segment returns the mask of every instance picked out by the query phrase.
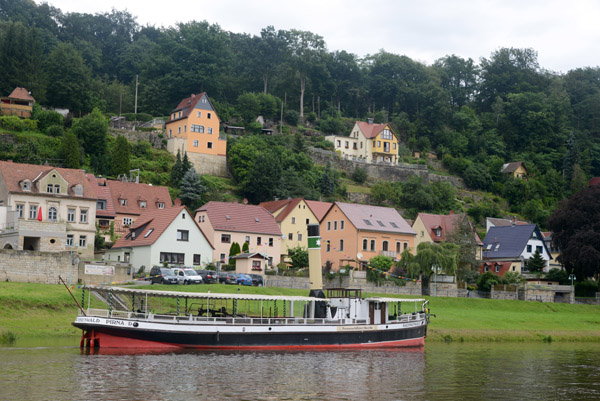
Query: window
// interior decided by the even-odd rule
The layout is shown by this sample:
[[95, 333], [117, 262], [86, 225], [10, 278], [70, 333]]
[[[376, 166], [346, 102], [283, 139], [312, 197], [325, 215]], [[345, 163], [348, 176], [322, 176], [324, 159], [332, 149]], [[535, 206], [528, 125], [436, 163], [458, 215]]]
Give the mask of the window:
[[127, 199], [120, 199], [120, 205], [123, 206], [127, 206]]
[[337, 140], [336, 148], [337, 147], [341, 147], [341, 140]]
[[207, 127], [207, 132], [208, 134], [212, 134], [213, 132], [213, 131], [212, 127]]
[[164, 209], [164, 205], [165, 206], [163, 202], [158, 202], [157, 207], [158, 205], [158, 209]]
[[79, 239], [79, 247], [81, 247], [83, 248], [87, 246], [87, 241], [86, 236], [80, 236]]
[[133, 223], [133, 219], [130, 217], [124, 217], [123, 220], [123, 225], [125, 226], [129, 226]]
[[373, 147], [376, 147], [376, 142], [374, 139], [373, 143]]
[[51, 221], [57, 221], [57, 208], [52, 206], [48, 210], [48, 220]]
[[441, 232], [442, 232], [441, 228], [437, 227], [439, 228], [435, 228], [434, 230], [434, 234], [439, 237], [441, 236]]
[[380, 225], [378, 226], [385, 227], [384, 223], [381, 221], [377, 220], [377, 223]]
[[340, 230], [343, 230], [344, 228], [344, 220], [340, 220]]
[[56, 184], [54, 186], [54, 193], [60, 193], [60, 185]]
[[330, 252], [331, 248], [331, 242], [332, 241], [328, 240], [326, 242], [326, 252]]
[[201, 111], [197, 111], [197, 117], [200, 118], [201, 116]]
[[160, 263], [164, 263], [181, 264], [181, 265], [185, 264], [185, 254], [181, 253], [160, 252]]
[[394, 222], [390, 222], [389, 224], [393, 227], [395, 228], [399, 228], [397, 224]]
[[177, 241], [189, 241], [189, 231], [187, 230], [177, 230]]
[[362, 248], [362, 249], [366, 251], [368, 248], [368, 241], [367, 239], [363, 239]]
[[47, 191], [48, 193], [52, 193], [53, 191], [53, 185], [51, 184], [47, 184]]
[[402, 249], [401, 248], [401, 242], [396, 242], [396, 253], [401, 253]]
[[540, 252], [541, 253], [543, 253], [543, 249], [542, 246], [536, 246], [536, 250]]
[[201, 132], [201, 128], [202, 126], [196, 124], [192, 124], [190, 129], [191, 131], [192, 132], [201, 133], [204, 131], [202, 130]]
[[75, 222], [75, 216], [76, 210], [73, 208], [69, 208], [67, 214], [67, 222]]
[[383, 241], [382, 244], [382, 251], [388, 251], [389, 249], [388, 250], [389, 245], [388, 241]]
[[532, 245], [527, 245], [527, 252], [530, 253], [532, 252]]
[[295, 217], [292, 217], [292, 219], [291, 223], [294, 224], [295, 224]]
[[297, 234], [297, 239], [298, 241], [302, 241], [302, 234]]
[[339, 246], [339, 251], [344, 251], [344, 240], [342, 239], [340, 239]]
[[145, 201], [141, 201], [139, 202], [140, 208], [146, 208], [147, 204], [147, 202]]
[[395, 142], [392, 144], [392, 148], [395, 150], [397, 148], [397, 144]]
[[384, 129], [382, 132], [382, 139], [392, 139], [392, 134], [390, 130], [388, 129]]
[[154, 228], [150, 228], [144, 236], [144, 238], [147, 238], [154, 230]]
[[178, 127], [178, 134], [182, 133], [181, 132], [181, 127]]
[[207, 148], [210, 149], [214, 148], [213, 147], [213, 146], [212, 142], [208, 142], [207, 144]]
[[370, 251], [375, 252], [376, 248], [376, 242], [375, 240], [371, 240], [370, 247]]
[[261, 245], [261, 237], [257, 237], [257, 245]]
[[372, 226], [372, 223], [369, 221], [371, 220], [365, 219], [362, 220], [364, 221], [366, 225], [371, 226]]
[[16, 206], [16, 210], [18, 218], [23, 218], [24, 214], [24, 205], [22, 204], [17, 204]]
[[220, 259], [218, 259], [222, 262], [225, 262], [225, 254], [221, 253], [223, 254], [220, 254]]
[[227, 234], [222, 234], [221, 237], [221, 242], [224, 243], [230, 243], [231, 241], [231, 235]]
[[272, 247], [274, 242], [273, 240], [274, 239], [270, 237], [269, 240], [269, 246]]
[[345, 148], [348, 149], [349, 147], [349, 142], [347, 141], [345, 141]]
[[335, 221], [333, 223], [333, 229], [336, 230], [337, 230], [337, 223], [339, 222]]
[[211, 119], [211, 113], [209, 113], [211, 112], [207, 113], [207, 119]]
[[407, 250], [408, 248], [408, 242], [405, 242], [404, 245], [404, 250]]
[[31, 182], [27, 180], [23, 182], [23, 190], [26, 191], [30, 191], [31, 189]]
[[261, 261], [259, 260], [255, 260], [253, 261], [252, 262], [252, 270], [262, 270], [261, 265]]
[[184, 132], [187, 132], [187, 125], [184, 125]]
[[169, 137], [172, 137], [172, 129], [169, 129]]
[[30, 219], [37, 219], [38, 207], [37, 205], [30, 205], [29, 216]]
[[200, 125], [199, 127], [199, 131], [197, 132], [201, 133], [204, 133], [205, 131], [205, 129], [203, 125]]
[[200, 265], [201, 263], [201, 255], [199, 254], [194, 254], [193, 257], [193, 265]]
[[293, 233], [288, 233], [288, 240], [291, 240], [289, 241], [293, 240]]
[[80, 213], [80, 223], [87, 223], [88, 221], [88, 210], [81, 210]]
[[66, 242], [66, 246], [72, 247], [73, 246], [74, 236], [75, 235], [69, 234], [67, 236]]
[[98, 200], [97, 203], [97, 209], [100, 210], [106, 210], [106, 206], [107, 204], [106, 200]]
[[197, 140], [193, 140], [193, 147], [198, 147], [199, 145], [199, 141]]
[[250, 236], [245, 236], [245, 242], [249, 244], [250, 242]]

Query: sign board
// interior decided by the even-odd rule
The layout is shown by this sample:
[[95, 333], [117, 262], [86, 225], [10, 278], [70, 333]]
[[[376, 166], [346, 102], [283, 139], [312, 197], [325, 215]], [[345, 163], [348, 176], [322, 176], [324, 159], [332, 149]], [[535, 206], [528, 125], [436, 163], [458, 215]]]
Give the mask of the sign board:
[[84, 273], [87, 275], [111, 275], [111, 276], [115, 274], [114, 267], [115, 266], [96, 265], [86, 264], [85, 267]]

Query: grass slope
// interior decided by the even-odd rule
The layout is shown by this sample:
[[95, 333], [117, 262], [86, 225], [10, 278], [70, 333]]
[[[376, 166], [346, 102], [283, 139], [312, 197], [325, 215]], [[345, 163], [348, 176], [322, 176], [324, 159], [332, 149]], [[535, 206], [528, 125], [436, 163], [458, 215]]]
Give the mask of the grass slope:
[[[437, 316], [432, 318], [429, 328], [428, 341], [600, 341], [600, 305], [577, 305], [499, 300], [433, 297], [430, 300], [430, 310]], [[0, 283], [0, 344], [2, 338], [28, 336], [62, 336], [79, 335], [79, 331], [70, 324], [77, 314], [77, 309], [68, 293], [63, 286], [19, 283]], [[137, 287], [143, 289], [208, 292], [219, 293], [237, 292], [238, 287], [222, 285], [178, 286], [167, 286], [155, 285]], [[306, 290], [265, 287], [239, 287], [240, 292], [274, 295], [308, 295]], [[75, 288], [74, 293], [77, 300], [81, 301], [81, 291]]]

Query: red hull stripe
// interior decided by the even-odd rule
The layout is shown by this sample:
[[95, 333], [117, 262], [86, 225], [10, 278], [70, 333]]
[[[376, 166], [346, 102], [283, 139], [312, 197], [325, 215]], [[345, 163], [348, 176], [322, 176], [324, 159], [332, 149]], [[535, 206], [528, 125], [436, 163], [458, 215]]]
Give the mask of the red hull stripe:
[[[412, 339], [372, 343], [342, 344], [310, 345], [263, 345], [241, 346], [221, 346], [199, 345], [182, 345], [142, 340], [120, 337], [96, 331], [93, 336], [95, 340], [101, 348], [133, 348], [175, 350], [176, 349], [196, 349], [203, 350], [207, 349], [218, 350], [286, 350], [313, 349], [317, 350], [324, 349], [361, 349], [384, 348], [413, 347], [424, 347], [424, 337]], [[89, 338], [92, 336], [89, 331], [84, 337]]]

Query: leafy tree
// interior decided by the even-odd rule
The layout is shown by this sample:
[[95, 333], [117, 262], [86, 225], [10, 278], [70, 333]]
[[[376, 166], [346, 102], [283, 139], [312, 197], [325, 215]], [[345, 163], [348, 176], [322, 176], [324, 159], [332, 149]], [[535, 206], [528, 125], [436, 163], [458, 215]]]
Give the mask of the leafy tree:
[[32, 117], [38, 121], [38, 125], [39, 129], [43, 132], [48, 133], [48, 129], [53, 126], [63, 126], [63, 116], [59, 113], [49, 110], [42, 110], [36, 115]]
[[465, 183], [468, 187], [476, 189], [487, 190], [491, 187], [492, 181], [487, 169], [485, 166], [477, 163], [474, 163], [469, 165], [466, 169], [463, 174], [463, 178]]
[[[429, 277], [433, 272], [432, 267], [440, 268], [443, 274], [454, 275], [456, 271], [458, 260], [458, 246], [450, 243], [443, 243], [439, 244], [423, 242], [417, 246], [417, 254], [412, 258], [406, 255], [409, 260], [406, 265], [408, 274], [413, 278], [426, 276]], [[402, 255], [404, 260], [405, 254]]]
[[288, 255], [291, 260], [291, 268], [303, 268], [309, 266], [309, 259], [308, 250], [299, 246], [294, 248], [288, 249]]
[[107, 148], [108, 122], [99, 109], [95, 108], [90, 115], [77, 119], [73, 121], [72, 130], [77, 136], [84, 148], [86, 154], [90, 154], [90, 165], [96, 174], [108, 174], [109, 168], [106, 158]]
[[541, 253], [538, 248], [536, 250], [532, 256], [528, 261], [528, 262], [527, 266], [529, 271], [533, 273], [542, 273], [544, 268], [546, 267], [546, 262], [543, 258]]
[[393, 264], [393, 260], [392, 258], [388, 256], [379, 255], [374, 257], [369, 260], [369, 265], [376, 270], [381, 272], [385, 272], [389, 271]]
[[60, 154], [63, 161], [63, 165], [65, 168], [80, 169], [80, 163], [81, 155], [79, 142], [74, 132], [68, 131], [63, 135], [61, 142]]
[[570, 284], [570, 282], [568, 277], [568, 273], [564, 270], [556, 268], [551, 268], [545, 276], [546, 279], [551, 280], [558, 280], [560, 285], [565, 285]]
[[130, 154], [130, 147], [129, 142], [123, 135], [119, 135], [113, 145], [111, 155], [111, 172], [113, 176], [117, 176], [121, 174], [128, 174], [131, 169]]
[[461, 281], [471, 271], [476, 271], [479, 263], [477, 256], [478, 245], [476, 239], [476, 232], [467, 217], [463, 215], [454, 228], [447, 236], [447, 242], [457, 245], [457, 278]]
[[479, 291], [490, 292], [492, 286], [497, 285], [501, 283], [501, 279], [497, 275], [493, 273], [488, 271], [480, 275], [477, 280], [477, 288]]
[[513, 272], [509, 271], [504, 274], [501, 279], [502, 284], [519, 284], [525, 281], [525, 279], [522, 275], [517, 272]]
[[180, 185], [180, 198], [183, 204], [187, 206], [191, 210], [195, 210], [202, 204], [202, 198], [206, 190], [202, 183], [200, 176], [196, 173], [194, 169], [190, 169], [185, 174]]
[[571, 196], [568, 200], [561, 203], [548, 220], [548, 227], [553, 233], [553, 245], [561, 251], [558, 259], [563, 265], [569, 274], [574, 273], [579, 281], [589, 277], [597, 277], [600, 273], [600, 215], [600, 186], [591, 186]]
[[364, 183], [368, 177], [368, 175], [366, 169], [360, 167], [356, 167], [352, 174], [352, 179], [356, 182], [360, 184]]

